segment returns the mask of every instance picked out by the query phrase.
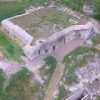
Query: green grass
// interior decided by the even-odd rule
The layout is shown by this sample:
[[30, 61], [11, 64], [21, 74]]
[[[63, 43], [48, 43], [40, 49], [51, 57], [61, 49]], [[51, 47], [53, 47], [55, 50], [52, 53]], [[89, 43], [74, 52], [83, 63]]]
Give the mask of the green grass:
[[40, 89], [41, 93], [41, 97], [40, 95], [39, 100], [43, 100], [44, 98], [45, 93], [47, 89], [51, 79], [56, 67], [56, 63], [57, 63], [55, 58], [51, 56], [50, 56], [45, 59], [46, 65], [50, 66], [50, 68], [47, 72], [48, 76], [48, 79], [44, 82], [45, 92], [42, 87], [41, 91]]
[[[56, 10], [52, 8], [48, 8], [48, 7], [44, 9], [40, 9], [39, 11], [31, 13], [34, 14], [40, 15], [37, 17], [41, 17], [41, 18], [44, 22], [46, 20], [53, 23], [63, 27], [66, 27], [68, 24], [68, 26], [73, 23], [69, 23], [69, 19], [78, 20], [76, 18], [67, 14]], [[49, 12], [49, 13], [48, 14], [48, 12]]]
[[5, 84], [4, 86], [6, 80], [5, 76], [3, 72], [4, 71], [0, 69], [0, 100], [15, 100], [13, 99], [12, 99], [12, 95], [10, 94], [5, 92], [4, 88]]
[[[44, 90], [44, 88], [37, 82], [32, 85], [34, 86], [29, 86], [31, 77], [31, 72], [30, 72], [25, 68], [23, 68], [17, 72], [10, 77], [9, 80], [6, 78], [5, 79], [5, 75], [4, 75], [2, 70], [0, 70], [0, 100], [33, 100], [34, 96], [35, 98], [37, 94], [39, 94], [38, 99], [39, 100], [43, 100], [45, 95], [46, 90]], [[55, 58], [51, 57], [47, 57], [45, 60], [47, 65], [51, 66], [50, 67], [50, 69], [48, 71], [49, 78], [48, 79], [44, 84], [45, 85], [45, 89], [47, 89], [48, 86], [54, 71], [56, 67], [56, 62]], [[7, 87], [5, 87], [5, 83], [7, 83], [6, 86]], [[3, 88], [4, 86], [5, 88]]]
[[[63, 62], [65, 63], [65, 70], [64, 70], [66, 74], [66, 70], [67, 72], [67, 78], [65, 83], [72, 84], [70, 83], [77, 82], [77, 78], [74, 74], [74, 73], [76, 69], [76, 68], [81, 67], [86, 63], [89, 56], [83, 56], [83, 58], [78, 60], [77, 62], [77, 59], [76, 59], [79, 54], [82, 54], [89, 51], [89, 49], [85, 47], [81, 47], [77, 48], [72, 52], [68, 55], [66, 56], [65, 57]], [[74, 62], [74, 64], [70, 64], [72, 63], [73, 60]]]
[[75, 10], [82, 11], [82, 5], [81, 7], [82, 4], [75, 1], [77, 0], [60, 0], [59, 3], [70, 8], [74, 9]]
[[39, 5], [44, 3], [48, 1], [49, 0], [21, 0], [20, 2], [16, 1], [12, 1], [14, 0], [10, 1], [0, 1], [0, 21], [10, 17], [24, 13], [24, 9], [30, 5]]
[[99, 34], [97, 35], [92, 37], [92, 42], [93, 40], [94, 45], [96, 45], [100, 44], [100, 38]]
[[0, 100], [1, 100], [2, 96], [4, 95], [3, 86], [5, 78], [3, 74], [3, 72], [0, 68]]
[[59, 92], [58, 97], [54, 100], [63, 100], [65, 95], [66, 95], [66, 91], [63, 85], [61, 86], [59, 86]]
[[[72, 52], [66, 56], [65, 57], [63, 63], [65, 63], [65, 66], [64, 75], [66, 78], [65, 84], [70, 84], [74, 82], [77, 82], [77, 75], [76, 77], [74, 73], [77, 68], [80, 68], [84, 66], [90, 58], [93, 58], [93, 55], [91, 55], [91, 52], [95, 53], [100, 51], [98, 51], [98, 50], [92, 47], [91, 48], [85, 47], [80, 47], [78, 48], [77, 48]], [[79, 54], [84, 56], [80, 59], [77, 59], [77, 56], [79, 55]], [[85, 55], [84, 54], [84, 53], [89, 53]], [[67, 76], [66, 74], [67, 71]], [[73, 62], [75, 63], [72, 63]]]
[[88, 2], [93, 5], [94, 9], [93, 8], [94, 12], [94, 13], [92, 17], [98, 20], [100, 20], [100, 0], [88, 0], [85, 2]]
[[48, 78], [45, 82], [45, 87], [47, 88], [51, 79], [54, 72], [56, 68], [56, 59], [54, 57], [50, 56], [45, 59], [46, 65], [50, 66], [50, 69], [48, 71]]
[[33, 83], [33, 87], [31, 87], [29, 86], [30, 82], [31, 74], [26, 68], [23, 68], [21, 69], [10, 77], [8, 80], [7, 76], [6, 78], [2, 70], [0, 70], [0, 100], [33, 100], [33, 95], [35, 94], [39, 87], [38, 84], [34, 85]]
[[98, 52], [99, 54], [100, 52], [100, 50], [97, 49], [93, 47], [91, 47], [90, 50], [94, 53]]
[[22, 68], [22, 69], [13, 75], [12, 74], [11, 78], [9, 82], [9, 86], [10, 84], [12, 88], [14, 86], [15, 88], [15, 85], [21, 84], [23, 86], [26, 84], [28, 84], [30, 78], [30, 74], [28, 70], [26, 68]]
[[98, 20], [100, 20], [100, 10], [99, 12], [100, 8], [100, 0], [82, 0], [84, 1], [80, 0], [60, 0], [59, 3], [65, 6], [72, 8], [72, 9], [83, 13], [84, 14], [82, 10], [83, 5], [84, 3], [88, 3], [92, 5], [93, 5], [94, 14], [93, 15], [89, 15]]
[[[69, 22], [70, 18], [71, 19], [81, 22], [76, 18], [63, 12], [58, 11], [55, 9], [46, 7], [41, 9], [40, 9], [36, 11], [34, 11], [31, 13], [27, 15], [23, 16], [22, 16], [19, 18], [13, 18], [12, 21], [14, 23], [25, 29], [26, 31], [34, 37], [37, 38], [44, 38], [45, 35], [46, 38], [52, 35], [53, 33], [53, 31], [51, 31], [54, 27], [54, 25], [58, 26], [60, 28], [65, 28], [73, 24], [74, 23]], [[26, 29], [27, 27], [27, 31]], [[29, 20], [30, 19], [32, 20]]]
[[[85, 47], [80, 47], [78, 48], [77, 48], [69, 54], [68, 55], [64, 57], [64, 61], [62, 61], [66, 64], [70, 63], [72, 60], [75, 60], [77, 55], [88, 51], [89, 49]], [[70, 57], [69, 58], [69, 56], [70, 56]]]
[[98, 96], [97, 95], [96, 100], [100, 100], [100, 96]]
[[18, 46], [20, 45], [18, 45], [7, 36], [5, 35], [6, 34], [0, 31], [0, 44], [1, 50], [3, 53], [5, 57], [19, 61], [21, 61], [22, 49]]
[[7, 92], [5, 93], [9, 93], [13, 96], [13, 100], [27, 100], [27, 97], [30, 96], [31, 92], [31, 89], [29, 87], [30, 76], [31, 74], [26, 68], [22, 68], [21, 70], [17, 72], [13, 75], [11, 76], [9, 82], [7, 83], [9, 83], [5, 90]]

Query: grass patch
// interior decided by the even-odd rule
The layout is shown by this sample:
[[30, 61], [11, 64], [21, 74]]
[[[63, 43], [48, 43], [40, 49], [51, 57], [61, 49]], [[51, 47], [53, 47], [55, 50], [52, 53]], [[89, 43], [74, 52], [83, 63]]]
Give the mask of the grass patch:
[[[44, 88], [42, 88], [40, 89], [41, 93], [41, 97], [40, 95], [39, 100], [43, 100], [45, 95], [45, 93], [51, 80], [53, 74], [56, 68], [56, 64], [57, 62], [55, 58], [51, 56], [47, 57], [46, 60], [45, 58], [46, 66], [50, 66], [50, 67], [47, 71], [48, 78], [44, 83]], [[44, 89], [45, 87], [45, 91]]]
[[54, 72], [56, 68], [56, 59], [54, 57], [50, 56], [45, 59], [46, 65], [50, 66], [50, 69], [48, 71], [48, 80], [46, 80], [45, 85], [45, 87], [48, 87], [49, 83]]
[[89, 51], [90, 50], [86, 47], [80, 47], [76, 49], [68, 55], [66, 56], [65, 57], [63, 62], [65, 63], [65, 70], [64, 71], [66, 72], [63, 72], [68, 74], [66, 75], [65, 73], [65, 77], [67, 77], [66, 80], [66, 82], [64, 82], [70, 84], [74, 82], [77, 82], [77, 78], [74, 73], [76, 69], [77, 68], [82, 66], [87, 62], [87, 58], [91, 56], [86, 56], [86, 55], [82, 57], [84, 58], [77, 60], [77, 56], [80, 54], [83, 54]]
[[99, 12], [100, 8], [100, 0], [83, 0], [85, 1], [79, 0], [60, 0], [59, 3], [67, 7], [72, 8], [72, 9], [83, 13], [84, 14], [83, 10], [82, 12], [83, 6], [85, 3], [93, 5], [93, 9], [94, 13], [93, 15], [90, 14], [90, 18], [92, 15], [92, 17], [98, 20], [100, 20], [100, 10]]
[[13, 100], [11, 95], [10, 94], [5, 92], [4, 87], [5, 85], [4, 84], [6, 79], [2, 69], [0, 69], [0, 100]]
[[73, 9], [74, 10], [82, 11], [82, 4], [78, 2], [75, 1], [77, 0], [60, 0], [59, 3], [63, 5]]
[[9, 83], [5, 90], [7, 92], [5, 93], [9, 93], [13, 96], [13, 100], [27, 100], [31, 95], [31, 89], [29, 87], [29, 82], [31, 73], [25, 68], [22, 68], [21, 70], [17, 72], [13, 75], [11, 77], [9, 81]]
[[[33, 100], [32, 98], [34, 94], [38, 89], [38, 85], [34, 85], [33, 87], [30, 87], [29, 84], [31, 73], [25, 68], [23, 68], [11, 76], [9, 80], [6, 78], [5, 79], [5, 74], [4, 76], [3, 71], [0, 71], [0, 100]], [[5, 84], [6, 83], [8, 84]]]
[[96, 34], [96, 35], [92, 37], [92, 42], [93, 40], [94, 45], [96, 45], [100, 44], [100, 35], [98, 34]]
[[0, 46], [3, 53], [5, 57], [19, 61], [21, 61], [22, 50], [19, 45], [18, 45], [7, 36], [5, 35], [6, 34], [0, 31]]
[[4, 88], [3, 86], [5, 78], [3, 74], [2, 68], [1, 70], [0, 68], [0, 100], [4, 100], [2, 98], [4, 95], [3, 87]]
[[26, 68], [22, 68], [22, 69], [13, 75], [12, 74], [11, 78], [9, 82], [9, 86], [11, 86], [11, 88], [16, 86], [15, 85], [21, 84], [23, 86], [27, 84], [27, 86], [30, 78], [30, 73], [29, 72]]
[[63, 85], [61, 86], [59, 86], [59, 92], [58, 97], [54, 100], [63, 100], [65, 95], [66, 95], [66, 91]]
[[[54, 34], [53, 30], [54, 26], [56, 26], [55, 29], [56, 30], [58, 30], [59, 32], [60, 28], [65, 28], [73, 24], [74, 23], [69, 22], [70, 19], [76, 20], [76, 21], [81, 22], [77, 20], [77, 18], [74, 17], [63, 12], [61, 12], [53, 8], [46, 7], [41, 9], [40, 9], [29, 14], [24, 16], [20, 16], [22, 17], [18, 18], [19, 17], [11, 19], [12, 22], [18, 25], [24, 29], [35, 38], [37, 39], [40, 38], [45, 38], [43, 37], [47, 38], [53, 34]], [[59, 28], [56, 27], [58, 26]]]
[[64, 61], [62, 61], [66, 64], [70, 63], [72, 60], [75, 60], [77, 55], [88, 51], [89, 49], [86, 47], [80, 47], [78, 48], [77, 48], [72, 52], [66, 56], [64, 57]]
[[97, 95], [96, 100], [100, 100], [100, 96], [98, 96]]
[[[78, 68], [82, 67], [86, 64], [89, 59], [95, 57], [93, 55], [94, 53], [99, 52], [98, 50], [92, 47], [91, 48], [85, 47], [80, 47], [78, 48], [77, 48], [72, 52], [68, 55], [66, 56], [65, 57], [63, 61], [64, 65], [65, 63], [64, 77], [66, 77], [65, 85], [66, 84], [70, 84], [76, 82], [77, 82], [77, 76], [75, 74], [75, 70]], [[78, 58], [79, 54], [81, 56], [82, 57]], [[92, 52], [93, 54], [91, 54]]]
[[17, 15], [24, 13], [24, 9], [30, 5], [40, 5], [48, 1], [49, 0], [27, 0], [15, 1], [11, 0], [13, 1], [0, 1], [0, 21], [1, 21], [7, 18]]

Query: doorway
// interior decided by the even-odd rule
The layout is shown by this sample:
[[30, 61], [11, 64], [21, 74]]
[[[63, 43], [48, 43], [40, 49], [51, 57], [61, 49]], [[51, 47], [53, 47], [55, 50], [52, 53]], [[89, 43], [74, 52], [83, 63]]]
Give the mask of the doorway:
[[53, 46], [53, 52], [56, 48], [56, 46]]

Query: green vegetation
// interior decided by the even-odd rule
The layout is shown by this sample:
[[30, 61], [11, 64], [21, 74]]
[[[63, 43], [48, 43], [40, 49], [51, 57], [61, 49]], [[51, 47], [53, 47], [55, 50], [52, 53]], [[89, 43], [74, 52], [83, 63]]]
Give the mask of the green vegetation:
[[25, 100], [29, 99], [32, 93], [31, 92], [31, 88], [29, 87], [29, 83], [31, 74], [26, 68], [22, 68], [22, 69], [13, 75], [11, 77], [8, 83], [9, 83], [5, 90], [7, 94], [8, 93], [11, 94], [13, 98], [12, 100]]
[[45, 59], [46, 65], [50, 66], [49, 72], [51, 73], [49, 74], [53, 74], [53, 73], [56, 67], [56, 59], [54, 57], [50, 56]]
[[69, 7], [75, 10], [82, 12], [82, 8], [85, 3], [93, 5], [94, 14], [91, 16], [94, 18], [100, 20], [100, 0], [62, 0], [58, 1], [61, 2], [59, 3], [65, 6]]
[[3, 72], [0, 68], [0, 100], [4, 100], [2, 99], [4, 95], [3, 86], [5, 78], [3, 74]]
[[96, 35], [92, 37], [92, 42], [93, 40], [94, 45], [96, 45], [100, 44], [100, 35], [98, 34], [96, 34]]
[[69, 83], [70, 84], [77, 81], [77, 78], [74, 74], [74, 73], [76, 69], [76, 68], [81, 67], [86, 63], [88, 57], [91, 57], [88, 55], [89, 56], [85, 55], [81, 58], [79, 59], [77, 59], [77, 57], [79, 54], [82, 55], [87, 52], [89, 51], [89, 49], [85, 47], [80, 47], [76, 49], [68, 55], [66, 56], [65, 57], [63, 62], [65, 63], [65, 73], [68, 73], [66, 74], [68, 75], [65, 74], [65, 77], [68, 77], [66, 79], [66, 83]]
[[97, 49], [93, 47], [91, 47], [90, 49], [93, 53], [97, 53], [95, 52], [100, 53], [100, 50]]
[[9, 86], [7, 86], [12, 88], [19, 84], [23, 85], [21, 86], [28, 85], [29, 80], [30, 78], [30, 74], [27, 69], [23, 68], [23, 69], [19, 71], [13, 75], [12, 75], [10, 80], [9, 81]]
[[50, 66], [50, 68], [45, 72], [42, 73], [47, 73], [48, 77], [48, 78], [44, 83], [44, 88], [40, 89], [41, 93], [41, 97], [40, 95], [39, 100], [43, 100], [46, 90], [49, 84], [51, 79], [56, 67], [56, 63], [57, 63], [55, 58], [51, 56], [50, 56], [45, 59], [46, 65], [44, 66]]
[[[63, 27], [69, 26], [70, 25], [69, 20], [70, 19], [76, 20], [74, 17], [62, 12], [60, 12], [54, 9], [47, 9], [50, 10], [46, 12], [51, 12], [50, 16], [49, 14], [48, 17], [46, 15], [48, 21], [49, 20], [50, 22], [54, 22], [53, 23]], [[72, 23], [71, 22], [71, 24], [72, 24]]]
[[19, 61], [21, 61], [22, 50], [21, 49], [18, 45], [7, 36], [5, 35], [6, 34], [0, 31], [0, 51], [1, 49], [5, 57]]
[[97, 95], [96, 100], [100, 100], [100, 96], [98, 96]]
[[0, 21], [13, 16], [24, 13], [24, 9], [30, 5], [39, 5], [44, 3], [48, 1], [49, 0], [27, 0], [15, 1], [11, 0], [13, 1], [7, 1], [3, 0], [5, 1], [0, 1]]
[[92, 16], [96, 19], [100, 20], [100, 0], [85, 0], [85, 2], [87, 2], [93, 5], [94, 9], [93, 8], [94, 11], [94, 15]]
[[[72, 25], [73, 23], [68, 21], [71, 19], [72, 19], [76, 21], [80, 22], [80, 20], [76, 20], [78, 19], [70, 15], [63, 12], [57, 11], [57, 10], [53, 8], [46, 7], [41, 9], [40, 9], [29, 14], [24, 16], [19, 17], [21, 18], [16, 17], [18, 18], [14, 18], [13, 17], [12, 22], [22, 27], [29, 33], [34, 37], [37, 38], [44, 38], [45, 35], [46, 38], [52, 35], [53, 33], [54, 32], [50, 30], [53, 30], [54, 26], [59, 30], [61, 28], [67, 28], [65, 27]], [[27, 31], [26, 29], [27, 27]]]
[[66, 95], [66, 91], [63, 85], [61, 86], [59, 86], [59, 92], [58, 97], [54, 100], [63, 100], [65, 95]]
[[56, 67], [56, 59], [54, 57], [50, 56], [45, 59], [46, 63], [46, 65], [50, 66], [50, 69], [48, 71], [48, 81], [47, 79], [45, 83], [46, 87], [47, 87], [49, 83], [54, 72]]
[[23, 68], [21, 70], [17, 72], [13, 75], [10, 77], [9, 82], [8, 80], [5, 76], [2, 70], [0, 70], [0, 100], [29, 100], [27, 99], [32, 100], [30, 99], [31, 97], [33, 92], [32, 89], [34, 88], [29, 87], [29, 82], [31, 74], [27, 69]]
[[67, 64], [71, 62], [73, 60], [75, 60], [77, 55], [80, 54], [81, 54], [88, 51], [89, 49], [85, 47], [80, 47], [78, 48], [77, 48], [72, 52], [66, 56], [65, 55], [64, 62], [66, 64]]
[[60, 3], [65, 6], [66, 6], [75, 10], [82, 11], [82, 3], [80, 2], [77, 1], [79, 0], [59, 0], [59, 4]]
[[72, 52], [66, 56], [65, 57], [63, 63], [64, 61], [65, 67], [65, 71], [64, 69], [65, 73], [64, 71], [64, 77], [66, 77], [65, 85], [66, 84], [70, 84], [74, 82], [77, 82], [77, 76], [75, 76], [75, 73], [74, 73], [76, 69], [82, 67], [86, 64], [88, 60], [94, 58], [94, 54], [97, 53], [99, 53], [100, 51], [99, 51], [96, 49], [92, 47], [88, 48], [89, 47], [80, 47], [78, 48], [77, 48]]
[[[39, 10], [38, 12], [33, 12], [32, 14], [40, 15], [38, 16], [41, 17], [41, 18], [44, 22], [46, 20], [53, 23], [63, 27], [66, 27], [68, 24], [68, 26], [73, 23], [69, 23], [69, 19], [78, 20], [76, 18], [67, 14], [56, 10], [52, 8], [48, 8], [47, 6], [47, 8]], [[49, 12], [49, 13], [48, 14], [48, 12]]]

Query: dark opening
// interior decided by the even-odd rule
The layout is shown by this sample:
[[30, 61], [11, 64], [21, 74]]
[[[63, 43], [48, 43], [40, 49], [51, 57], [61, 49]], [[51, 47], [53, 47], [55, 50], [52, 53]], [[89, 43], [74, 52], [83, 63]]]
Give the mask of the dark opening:
[[86, 95], [82, 94], [75, 100], [80, 100]]
[[53, 46], [53, 50], [55, 50], [55, 46]]
[[82, 35], [78, 34], [79, 37]]
[[42, 41], [38, 41], [41, 43], [42, 43]]
[[65, 37], [64, 39], [64, 44], [65, 42]]
[[47, 50], [46, 48], [45, 53], [48, 53], [48, 49]]
[[40, 56], [40, 49], [38, 52]]

